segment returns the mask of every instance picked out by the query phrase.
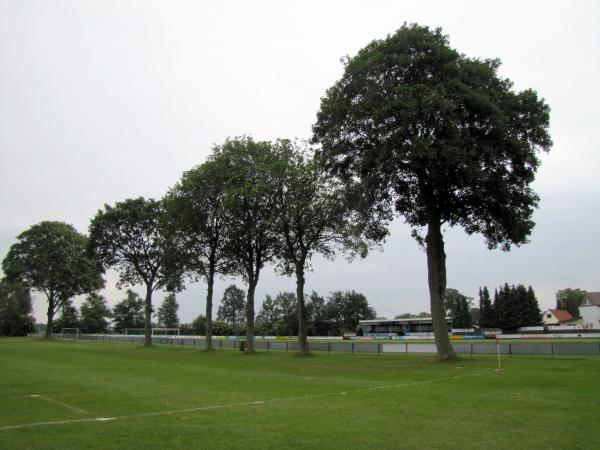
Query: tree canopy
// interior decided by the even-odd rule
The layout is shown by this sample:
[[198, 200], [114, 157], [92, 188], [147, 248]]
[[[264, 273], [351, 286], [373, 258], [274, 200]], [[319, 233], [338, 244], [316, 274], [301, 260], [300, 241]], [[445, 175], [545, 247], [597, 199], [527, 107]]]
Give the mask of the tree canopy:
[[226, 275], [232, 268], [225, 249], [227, 230], [225, 202], [228, 173], [222, 165], [224, 159], [210, 158], [206, 162], [184, 173], [181, 179], [169, 192], [165, 198], [165, 203], [172, 229], [175, 256], [171, 261], [180, 267], [175, 267], [174, 271], [182, 270], [194, 278], [202, 277], [206, 279], [207, 285], [205, 329], [208, 349], [212, 349], [212, 317], [214, 282], [216, 274]]
[[16, 243], [12, 245], [2, 264], [3, 270], [8, 280], [21, 283], [27, 287], [44, 294], [48, 302], [46, 337], [50, 336], [54, 316], [61, 307], [75, 296], [95, 291], [103, 286], [101, 265], [87, 250], [88, 242], [87, 237], [79, 233], [71, 225], [61, 222], [44, 221], [31, 227], [19, 235]]
[[3, 278], [0, 282], [0, 336], [24, 336], [35, 330], [35, 323], [32, 316], [32, 302], [29, 288], [20, 283], [12, 283]]
[[158, 309], [157, 314], [158, 321], [161, 326], [170, 328], [174, 328], [178, 327], [179, 323], [179, 319], [177, 313], [179, 306], [176, 300], [176, 297], [174, 293], [168, 293], [165, 297], [162, 303]]
[[245, 321], [245, 292], [234, 284], [232, 284], [226, 288], [217, 311], [217, 319], [227, 322], [231, 325], [240, 324]]
[[242, 276], [248, 284], [246, 303], [246, 347], [248, 353], [254, 353], [254, 322], [255, 318], [254, 297], [261, 271], [265, 265], [273, 260], [277, 253], [279, 243], [273, 227], [275, 216], [272, 206], [274, 192], [272, 179], [273, 165], [281, 164], [282, 158], [275, 150], [270, 142], [257, 141], [248, 136], [228, 139], [221, 145], [214, 147], [211, 157], [227, 175], [226, 188], [226, 195], [224, 203], [227, 226], [226, 250], [228, 257], [232, 264], [232, 272]]
[[574, 289], [570, 288], [559, 290], [556, 294], [556, 308], [559, 309], [568, 311], [574, 318], [580, 318], [579, 308], [582, 303], [586, 293], [587, 292], [578, 288]]
[[310, 268], [310, 259], [317, 253], [327, 258], [332, 258], [338, 250], [344, 251], [348, 254], [366, 256], [368, 246], [360, 238], [360, 233], [351, 220], [351, 211], [344, 200], [344, 194], [341, 184], [327, 175], [320, 164], [312, 156], [310, 149], [302, 147], [299, 143], [286, 140], [280, 140], [275, 143], [282, 162], [275, 165], [272, 177], [275, 189], [272, 206], [275, 212], [274, 228], [280, 241], [277, 259], [277, 268], [286, 275], [294, 275], [296, 279], [297, 332], [299, 340], [299, 354], [308, 354], [308, 321], [304, 290], [306, 270]]
[[83, 333], [105, 333], [109, 324], [108, 317], [109, 319], [112, 315], [111, 311], [104, 297], [96, 293], [91, 293], [80, 306], [80, 314], [79, 327]]
[[174, 272], [165, 270], [168, 259], [171, 255], [166, 215], [162, 203], [154, 200], [141, 198], [128, 199], [113, 206], [105, 205], [104, 210], [99, 210], [90, 223], [90, 247], [104, 268], [114, 268], [119, 274], [119, 286], [130, 286], [143, 283], [146, 287], [144, 328], [145, 332], [145, 346], [151, 345], [152, 293], [157, 289], [179, 285], [179, 277]]
[[[469, 58], [450, 47], [448, 38], [441, 31], [413, 24], [401, 27], [395, 34], [372, 42], [352, 57], [345, 59], [344, 76], [325, 92], [314, 128], [314, 142], [321, 144], [320, 156], [331, 173], [342, 179], [371, 236], [382, 239], [391, 220], [396, 213], [413, 227], [413, 236], [426, 247], [431, 309], [439, 360], [455, 358], [447, 335], [442, 298], [446, 285], [446, 266], [442, 226], [460, 226], [468, 233], [482, 233], [490, 249], [499, 246], [504, 250], [526, 243], [534, 224], [531, 217], [539, 199], [530, 186], [539, 165], [537, 151], [548, 151], [552, 144], [548, 132], [550, 107], [531, 89], [515, 92], [511, 81], [498, 76], [499, 60]], [[428, 233], [423, 237], [420, 231], [426, 227]]]
[[127, 289], [126, 293], [126, 297], [115, 305], [112, 310], [112, 314], [114, 325], [114, 329], [119, 332], [123, 332], [128, 328], [144, 328], [144, 302], [139, 295], [130, 289]]

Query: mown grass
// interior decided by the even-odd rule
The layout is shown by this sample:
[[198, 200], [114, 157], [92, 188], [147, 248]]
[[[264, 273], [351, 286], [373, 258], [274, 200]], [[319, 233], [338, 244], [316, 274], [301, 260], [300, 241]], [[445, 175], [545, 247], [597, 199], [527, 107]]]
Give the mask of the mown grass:
[[[467, 357], [457, 362], [438, 364], [431, 362], [431, 355], [316, 354], [305, 359], [286, 352], [260, 352], [254, 356], [227, 350], [207, 352], [191, 347], [155, 347], [147, 349], [135, 345], [5, 338], [0, 341], [0, 449], [72, 448], [77, 449], [157, 448], [210, 449], [359, 448], [512, 448], [600, 448], [600, 428], [596, 424], [600, 406], [600, 357], [515, 357], [503, 359], [501, 371], [497, 371], [494, 357]], [[94, 421], [97, 417], [113, 418], [109, 421]]]

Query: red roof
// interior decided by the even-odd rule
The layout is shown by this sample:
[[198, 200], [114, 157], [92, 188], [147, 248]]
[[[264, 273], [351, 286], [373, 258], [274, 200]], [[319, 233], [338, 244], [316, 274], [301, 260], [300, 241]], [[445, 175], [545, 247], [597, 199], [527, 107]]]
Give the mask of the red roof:
[[573, 319], [573, 317], [568, 311], [556, 309], [550, 309], [550, 311], [556, 318], [559, 322], [565, 322], [569, 321]]

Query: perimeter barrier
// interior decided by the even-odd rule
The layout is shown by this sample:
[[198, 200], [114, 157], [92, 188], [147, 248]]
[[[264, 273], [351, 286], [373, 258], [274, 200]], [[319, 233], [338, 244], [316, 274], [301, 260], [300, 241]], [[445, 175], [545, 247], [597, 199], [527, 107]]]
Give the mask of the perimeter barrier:
[[[309, 351], [360, 353], [393, 353], [426, 354], [436, 353], [436, 346], [432, 343], [383, 343], [354, 341], [350, 342], [313, 342], [309, 341]], [[591, 342], [529, 343], [499, 343], [500, 354], [507, 355], [544, 355], [548, 356], [563, 355], [600, 355], [600, 343]], [[160, 345], [206, 347], [206, 338], [196, 336], [152, 336], [152, 343]], [[457, 354], [470, 355], [497, 354], [499, 348], [493, 343], [462, 343], [451, 343]], [[145, 337], [141, 335], [79, 334], [79, 340], [141, 344]], [[295, 351], [299, 348], [297, 341], [267, 340], [256, 340], [255, 345], [256, 350]], [[245, 341], [238, 339], [224, 339], [218, 338], [213, 340], [213, 349], [240, 349], [240, 343]], [[61, 339], [61, 334], [52, 334], [53, 338]]]

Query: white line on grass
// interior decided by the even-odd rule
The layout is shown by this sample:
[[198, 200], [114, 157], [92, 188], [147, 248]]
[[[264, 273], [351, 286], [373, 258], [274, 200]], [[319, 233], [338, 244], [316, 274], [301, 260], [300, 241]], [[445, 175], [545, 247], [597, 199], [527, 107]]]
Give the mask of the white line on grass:
[[34, 398], [39, 398], [49, 402], [57, 404], [78, 414], [93, 414], [88, 411], [85, 410], [51, 398], [40, 394], [31, 394], [27, 397]]
[[259, 405], [270, 402], [292, 401], [331, 396], [346, 395], [361, 392], [429, 384], [444, 381], [454, 380], [471, 376], [482, 375], [484, 372], [473, 374], [466, 374], [448, 377], [387, 385], [383, 386], [367, 387], [338, 392], [334, 392], [318, 394], [310, 394], [302, 396], [278, 398], [263, 400], [207, 406], [165, 411], [160, 411], [110, 417], [100, 417], [31, 423], [0, 427], [0, 431], [46, 426], [88, 422], [104, 422], [131, 419], [149, 417], [171, 415], [212, 410], [246, 406]]

